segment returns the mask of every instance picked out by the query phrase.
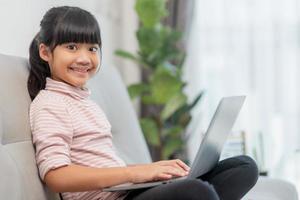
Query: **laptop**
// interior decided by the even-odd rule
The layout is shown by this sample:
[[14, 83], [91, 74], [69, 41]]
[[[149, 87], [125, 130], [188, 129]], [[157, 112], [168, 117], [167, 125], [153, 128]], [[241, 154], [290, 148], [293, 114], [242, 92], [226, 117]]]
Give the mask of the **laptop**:
[[150, 182], [134, 184], [132, 183], [127, 183], [106, 188], [103, 189], [103, 191], [111, 192], [113, 191], [132, 190], [137, 189], [154, 187], [163, 184], [167, 184], [172, 182], [181, 180], [187, 178], [196, 178], [201, 176], [208, 172], [216, 166], [219, 161], [222, 149], [239, 113], [242, 106], [245, 100], [245, 96], [234, 96], [230, 97], [225, 97], [221, 99], [205, 134], [198, 149], [198, 151], [194, 160], [188, 176], [161, 181]]

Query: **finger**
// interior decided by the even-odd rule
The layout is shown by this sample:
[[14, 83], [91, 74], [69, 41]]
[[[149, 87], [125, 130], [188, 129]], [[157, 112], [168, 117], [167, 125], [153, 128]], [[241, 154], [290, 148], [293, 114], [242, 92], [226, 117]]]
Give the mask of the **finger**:
[[171, 166], [167, 166], [169, 167], [166, 167], [166, 169], [165, 173], [167, 173], [173, 176], [174, 176], [178, 177], [185, 176], [189, 173], [185, 171], [181, 168]]
[[178, 167], [184, 169], [185, 171], [189, 171], [190, 169], [190, 167], [184, 163], [184, 162], [179, 159], [174, 159], [176, 160], [168, 160], [158, 161], [157, 164], [159, 164], [161, 166], [169, 166]]
[[186, 171], [188, 171], [190, 169], [188, 165], [187, 165], [182, 161], [178, 159], [174, 159], [176, 160], [169, 160], [169, 162], [165, 165], [168, 165], [182, 169]]
[[160, 174], [157, 178], [157, 180], [168, 180], [172, 178], [173, 176], [171, 174], [163, 173], [164, 174]]
[[178, 165], [186, 171], [189, 171], [190, 169], [190, 167], [184, 163], [184, 162], [179, 159], [178, 159], [176, 160], [175, 160], [177, 165]]
[[155, 164], [160, 165], [162, 165], [160, 166], [166, 165], [168, 161], [164, 160], [159, 161], [153, 163]]

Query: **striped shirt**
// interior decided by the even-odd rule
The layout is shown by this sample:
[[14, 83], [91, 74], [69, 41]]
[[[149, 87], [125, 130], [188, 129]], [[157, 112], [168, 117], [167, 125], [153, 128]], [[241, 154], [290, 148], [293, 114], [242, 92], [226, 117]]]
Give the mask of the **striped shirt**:
[[[47, 78], [45, 89], [40, 91], [30, 106], [30, 123], [32, 134], [33, 143], [35, 147], [36, 155], [36, 161], [42, 181], [48, 171], [56, 168], [73, 164], [98, 168], [105, 167], [115, 167], [126, 166], [125, 162], [116, 155], [112, 142], [111, 126], [104, 113], [98, 105], [89, 99], [90, 91], [87, 89], [82, 89], [74, 87], [68, 84]], [[109, 200], [122, 199], [127, 195], [123, 192], [104, 192], [97, 190], [98, 191], [78, 192], [70, 192], [62, 193], [63, 198], [67, 200], [94, 200], [105, 199]]]

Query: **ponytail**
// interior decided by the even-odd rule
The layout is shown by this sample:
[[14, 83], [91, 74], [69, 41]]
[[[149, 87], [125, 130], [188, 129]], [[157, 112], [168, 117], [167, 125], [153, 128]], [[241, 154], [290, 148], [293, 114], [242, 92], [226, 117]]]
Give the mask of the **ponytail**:
[[32, 100], [36, 97], [40, 90], [41, 90], [45, 88], [46, 81], [46, 77], [50, 77], [50, 69], [48, 63], [40, 58], [39, 53], [39, 32], [34, 38], [32, 42], [31, 43], [29, 50], [29, 58], [30, 70], [27, 84], [27, 88], [31, 99]]

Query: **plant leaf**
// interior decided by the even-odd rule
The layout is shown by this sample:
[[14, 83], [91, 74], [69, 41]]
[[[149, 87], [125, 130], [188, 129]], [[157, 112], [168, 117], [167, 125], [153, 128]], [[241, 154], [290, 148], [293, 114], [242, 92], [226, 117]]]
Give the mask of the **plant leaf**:
[[168, 140], [167, 140], [164, 146], [163, 153], [163, 159], [169, 159], [169, 157], [177, 151], [181, 149], [183, 145], [183, 141], [182, 140], [174, 139], [170, 139]]
[[196, 106], [199, 101], [203, 96], [204, 95], [204, 91], [201, 91], [196, 97], [193, 102], [189, 105], [188, 106], [187, 110], [188, 109], [189, 112], [194, 106]]
[[151, 94], [155, 100], [157, 104], [163, 104], [167, 103], [170, 99], [181, 91], [182, 84], [183, 84], [181, 80], [174, 76], [172, 76], [170, 72], [166, 71], [159, 71], [154, 74], [150, 81]]
[[141, 99], [144, 104], [148, 105], [152, 104], [157, 105], [156, 101], [152, 95], [146, 95], [148, 94], [144, 95], [143, 95]]
[[137, 60], [137, 59], [132, 53], [122, 50], [119, 49], [115, 51], [115, 54], [121, 57], [126, 58], [133, 60]]
[[133, 99], [137, 97], [142, 95], [144, 93], [148, 91], [149, 91], [149, 86], [147, 84], [143, 83], [139, 83], [137, 84], [133, 84], [128, 87], [128, 91], [131, 99]]
[[179, 120], [178, 123], [183, 126], [186, 127], [192, 118], [191, 114], [189, 113], [191, 112], [184, 112], [179, 116]]
[[137, 56], [136, 56], [129, 52], [122, 50], [116, 50], [115, 53], [116, 55], [124, 58], [129, 59], [134, 62], [138, 64], [138, 66], [146, 68], [151, 68], [151, 66], [150, 66], [145, 62], [144, 61], [141, 57], [140, 58], [138, 53]]
[[137, 32], [137, 37], [139, 44], [141, 57], [145, 59], [147, 62], [148, 63], [152, 63], [159, 55], [160, 54], [159, 51], [162, 47], [163, 43], [163, 39], [161, 36], [161, 29], [158, 25], [158, 27], [152, 28], [140, 27]]
[[141, 127], [145, 137], [148, 143], [153, 146], [160, 146], [160, 138], [158, 128], [156, 123], [153, 119], [149, 118], [142, 118], [140, 121]]
[[162, 18], [168, 15], [168, 12], [165, 6], [166, 2], [165, 0], [137, 0], [135, 6], [135, 8], [140, 20], [145, 27], [151, 27], [155, 26], [155, 24], [159, 23]]
[[164, 120], [168, 119], [172, 114], [173, 114], [181, 107], [187, 102], [187, 97], [183, 93], [179, 93], [177, 94], [167, 102], [163, 110], [162, 109], [161, 118]]
[[166, 138], [174, 138], [181, 139], [181, 134], [183, 133], [184, 129], [184, 127], [179, 125], [176, 125], [170, 128], [165, 128], [162, 132], [162, 136]]

